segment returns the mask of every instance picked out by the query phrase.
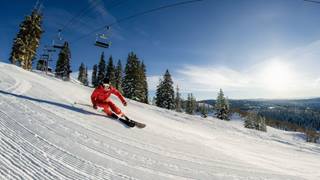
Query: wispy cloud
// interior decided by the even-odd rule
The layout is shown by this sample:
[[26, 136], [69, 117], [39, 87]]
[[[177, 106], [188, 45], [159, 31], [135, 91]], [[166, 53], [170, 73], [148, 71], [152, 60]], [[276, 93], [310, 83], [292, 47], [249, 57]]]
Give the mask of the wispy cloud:
[[[65, 31], [73, 35], [83, 35], [88, 33], [93, 30], [115, 21], [117, 19], [110, 13], [109, 13], [103, 0], [88, 0], [88, 5], [86, 6], [91, 7], [76, 18], [66, 27]], [[62, 8], [48, 7], [45, 12], [45, 17], [44, 21], [45, 25], [48, 29], [52, 29], [56, 30], [62, 27], [80, 11], [70, 12]], [[118, 30], [119, 28], [117, 26], [113, 28], [112, 33], [116, 39], [117, 38], [122, 39], [123, 37], [119, 34]], [[106, 32], [102, 29], [101, 32], [96, 32], [99, 33]]]
[[256, 64], [248, 65], [246, 69], [237, 70], [232, 67], [217, 66], [213, 65], [206, 66], [186, 65], [176, 71], [175, 81], [183, 89], [194, 92], [198, 92], [198, 94], [212, 92], [217, 92], [218, 88], [222, 88], [233, 98], [290, 98], [309, 97], [320, 96], [320, 71], [318, 70], [320, 66], [320, 51], [320, 41], [316, 41], [303, 47], [297, 48], [279, 56], [269, 59], [267, 59]]
[[200, 89], [207, 90], [212, 90], [213, 88], [220, 87], [236, 88], [243, 87], [247, 86], [250, 80], [250, 78], [245, 74], [226, 67], [202, 67], [190, 65], [187, 65], [180, 70], [178, 70], [179, 76], [182, 81], [189, 81], [193, 83], [188, 83], [188, 88], [189, 86], [191, 90], [195, 89], [199, 89], [199, 87], [204, 87]]
[[[94, 24], [91, 25], [91, 27], [95, 27], [97, 26], [101, 27], [106, 25], [109, 24], [113, 23], [117, 20], [108, 10], [108, 5], [102, 0], [88, 0], [89, 4], [94, 7], [93, 10], [94, 11], [96, 16], [92, 18], [95, 19]], [[125, 39], [124, 36], [121, 35], [121, 30], [120, 26], [116, 25], [114, 25], [110, 31], [109, 29], [109, 32], [113, 38], [120, 40], [124, 40]], [[86, 20], [81, 23], [85, 23], [89, 21], [88, 20]]]
[[107, 21], [113, 20], [115, 19], [108, 11], [106, 7], [106, 5], [103, 0], [88, 0], [89, 5], [90, 7], [94, 7], [93, 10], [96, 14], [96, 16], [100, 17], [102, 19], [100, 20]]

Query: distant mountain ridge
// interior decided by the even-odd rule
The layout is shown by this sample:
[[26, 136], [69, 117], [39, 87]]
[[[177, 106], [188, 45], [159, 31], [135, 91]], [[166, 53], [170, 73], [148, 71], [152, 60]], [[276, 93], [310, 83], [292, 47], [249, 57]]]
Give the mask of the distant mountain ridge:
[[[229, 101], [231, 105], [231, 107], [237, 105], [235, 106], [239, 106], [241, 104], [249, 104], [254, 105], [258, 104], [269, 105], [279, 105], [298, 106], [310, 106], [314, 107], [315, 106], [320, 108], [320, 97], [316, 98], [304, 99], [249, 99], [237, 100], [229, 99]], [[204, 103], [211, 104], [209, 105], [214, 105], [216, 100], [210, 99], [207, 100], [203, 100], [198, 102]]]

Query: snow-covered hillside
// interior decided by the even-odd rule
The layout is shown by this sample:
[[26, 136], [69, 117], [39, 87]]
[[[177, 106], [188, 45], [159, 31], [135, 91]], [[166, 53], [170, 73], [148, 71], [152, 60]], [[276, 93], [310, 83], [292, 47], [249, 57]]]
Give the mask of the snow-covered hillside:
[[17, 67], [0, 62], [0, 179], [143, 179], [147, 180], [162, 179], [297, 179], [320, 179], [320, 146], [316, 144], [305, 143], [300, 133], [286, 132], [268, 127], [267, 133], [247, 129], [243, 128], [241, 121], [235, 118], [229, 122], [222, 121], [212, 118], [203, 119], [198, 116], [190, 116], [131, 101], [124, 107], [117, 103], [130, 117], [147, 124], [145, 129], [128, 128], [116, 121], [106, 117], [100, 112], [88, 107], [74, 106], [73, 102], [89, 103], [89, 97], [92, 89], [73, 82], [66, 82], [37, 73], [25, 71]]

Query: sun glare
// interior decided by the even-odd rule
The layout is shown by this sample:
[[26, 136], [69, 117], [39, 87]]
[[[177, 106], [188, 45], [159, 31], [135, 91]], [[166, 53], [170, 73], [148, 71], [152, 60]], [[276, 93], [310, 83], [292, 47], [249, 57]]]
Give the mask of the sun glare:
[[293, 81], [293, 73], [291, 69], [290, 68], [289, 64], [283, 62], [277, 61], [273, 61], [268, 64], [263, 68], [262, 73], [263, 78], [263, 82], [266, 87], [267, 88], [273, 91], [284, 91], [289, 89], [290, 87], [291, 82]]

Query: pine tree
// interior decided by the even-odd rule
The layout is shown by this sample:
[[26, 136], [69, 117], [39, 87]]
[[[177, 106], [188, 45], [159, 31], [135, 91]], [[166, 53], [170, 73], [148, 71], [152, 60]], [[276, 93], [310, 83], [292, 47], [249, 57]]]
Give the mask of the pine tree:
[[208, 116], [208, 109], [205, 104], [203, 104], [199, 107], [201, 115], [201, 116], [205, 118]]
[[86, 87], [87, 86], [89, 85], [88, 76], [88, 69], [86, 66], [85, 69], [84, 74], [83, 83]]
[[109, 58], [108, 64], [106, 70], [106, 75], [105, 77], [109, 79], [111, 85], [115, 86], [116, 84], [115, 68], [113, 64], [113, 59], [111, 55]]
[[244, 127], [251, 129], [254, 129], [255, 127], [255, 123], [254, 123], [257, 116], [255, 113], [251, 112], [249, 113], [248, 114], [244, 120]]
[[115, 79], [116, 77], [115, 83], [115, 87], [122, 93], [123, 93], [122, 88], [122, 80], [123, 76], [122, 73], [123, 75], [122, 70], [122, 65], [120, 60], [119, 59], [115, 70]]
[[148, 89], [146, 75], [146, 68], [143, 62], [141, 62], [137, 56], [137, 55], [132, 52], [128, 54], [127, 63], [124, 72], [124, 76], [121, 85], [122, 85], [122, 89], [125, 97], [145, 103], [148, 103]]
[[255, 112], [249, 112], [247, 116], [245, 117], [244, 122], [244, 127], [251, 129], [255, 129], [257, 130], [266, 132], [267, 130], [266, 126], [265, 117], [260, 116]]
[[261, 116], [259, 118], [259, 123], [258, 127], [259, 125], [258, 130], [266, 132], [267, 131], [266, 124], [266, 118]]
[[101, 53], [103, 54], [101, 54], [99, 63], [98, 68], [97, 84], [99, 84], [106, 76], [106, 64], [104, 58], [104, 52]]
[[82, 83], [84, 83], [85, 73], [85, 66], [82, 62], [79, 68], [78, 80]]
[[59, 54], [59, 55], [58, 59], [56, 63], [55, 76], [59, 78], [62, 78], [63, 74], [63, 66], [64, 62], [63, 57], [64, 55], [62, 54], [62, 50]]
[[163, 85], [163, 80], [161, 79], [159, 79], [159, 82], [157, 86], [156, 91], [155, 102], [156, 106], [164, 108], [163, 102], [164, 100], [163, 93], [164, 95], [163, 90], [163, 88], [162, 83]]
[[175, 110], [178, 112], [182, 112], [181, 101], [181, 93], [180, 95], [178, 84], [176, 87], [175, 105]]
[[11, 63], [17, 65], [21, 65], [23, 69], [30, 70], [32, 69], [32, 65], [34, 58], [35, 60], [36, 51], [39, 45], [41, 35], [43, 32], [41, 28], [42, 18], [39, 8], [37, 8], [32, 11], [31, 15], [25, 17], [25, 19], [20, 25], [20, 29], [18, 33], [16, 38], [14, 40], [12, 50], [9, 58]]
[[163, 77], [163, 80], [160, 80], [158, 87], [157, 85], [156, 100], [156, 104], [159, 108], [160, 107], [168, 109], [174, 109], [175, 107], [174, 90], [173, 86], [173, 82], [170, 74], [168, 70], [167, 69]]
[[148, 96], [148, 87], [146, 75], [146, 67], [144, 63], [142, 61], [141, 66], [140, 72], [141, 76], [142, 90], [142, 95], [143, 99], [142, 102], [147, 104], [149, 103]]
[[191, 104], [191, 94], [188, 93], [187, 99], [186, 102], [186, 109], [185, 110], [187, 114], [193, 114]]
[[224, 94], [221, 88], [218, 94], [215, 106], [216, 109], [219, 110], [223, 108], [225, 104], [225, 99]]
[[196, 100], [195, 96], [191, 93], [191, 105], [193, 112], [193, 114], [196, 110], [197, 103]]
[[182, 111], [185, 111], [186, 113], [187, 105], [187, 100], [184, 100], [182, 97], [181, 100], [181, 105]]
[[92, 85], [93, 87], [97, 87], [98, 86], [97, 71], [98, 67], [96, 64], [93, 66], [92, 79]]
[[140, 63], [136, 55], [132, 52], [130, 53], [129, 54], [127, 60], [127, 64], [126, 64], [124, 73], [125, 73], [123, 80], [122, 87], [124, 94], [124, 96], [130, 99], [136, 100], [142, 102], [143, 98], [141, 91], [141, 87], [140, 68]]
[[88, 86], [89, 82], [88, 81], [88, 75], [87, 68], [82, 62], [79, 68], [78, 80], [83, 84], [83, 85]]
[[70, 73], [72, 72], [71, 69], [70, 63], [71, 55], [69, 47], [68, 42], [65, 42], [63, 47], [60, 52], [59, 55], [56, 66], [56, 77], [60, 78], [67, 81], [70, 80]]
[[224, 96], [224, 94], [221, 88], [220, 91], [219, 91], [215, 106], [217, 118], [224, 120], [229, 120], [229, 105], [228, 101]]
[[190, 108], [189, 106], [190, 110], [189, 108], [190, 114], [194, 114], [195, 109], [193, 101], [193, 95], [194, 94], [190, 93], [190, 97], [189, 104]]
[[194, 114], [196, 107], [196, 100], [192, 93], [188, 94], [188, 96], [186, 104], [186, 113], [188, 114], [192, 114], [190, 115]]

